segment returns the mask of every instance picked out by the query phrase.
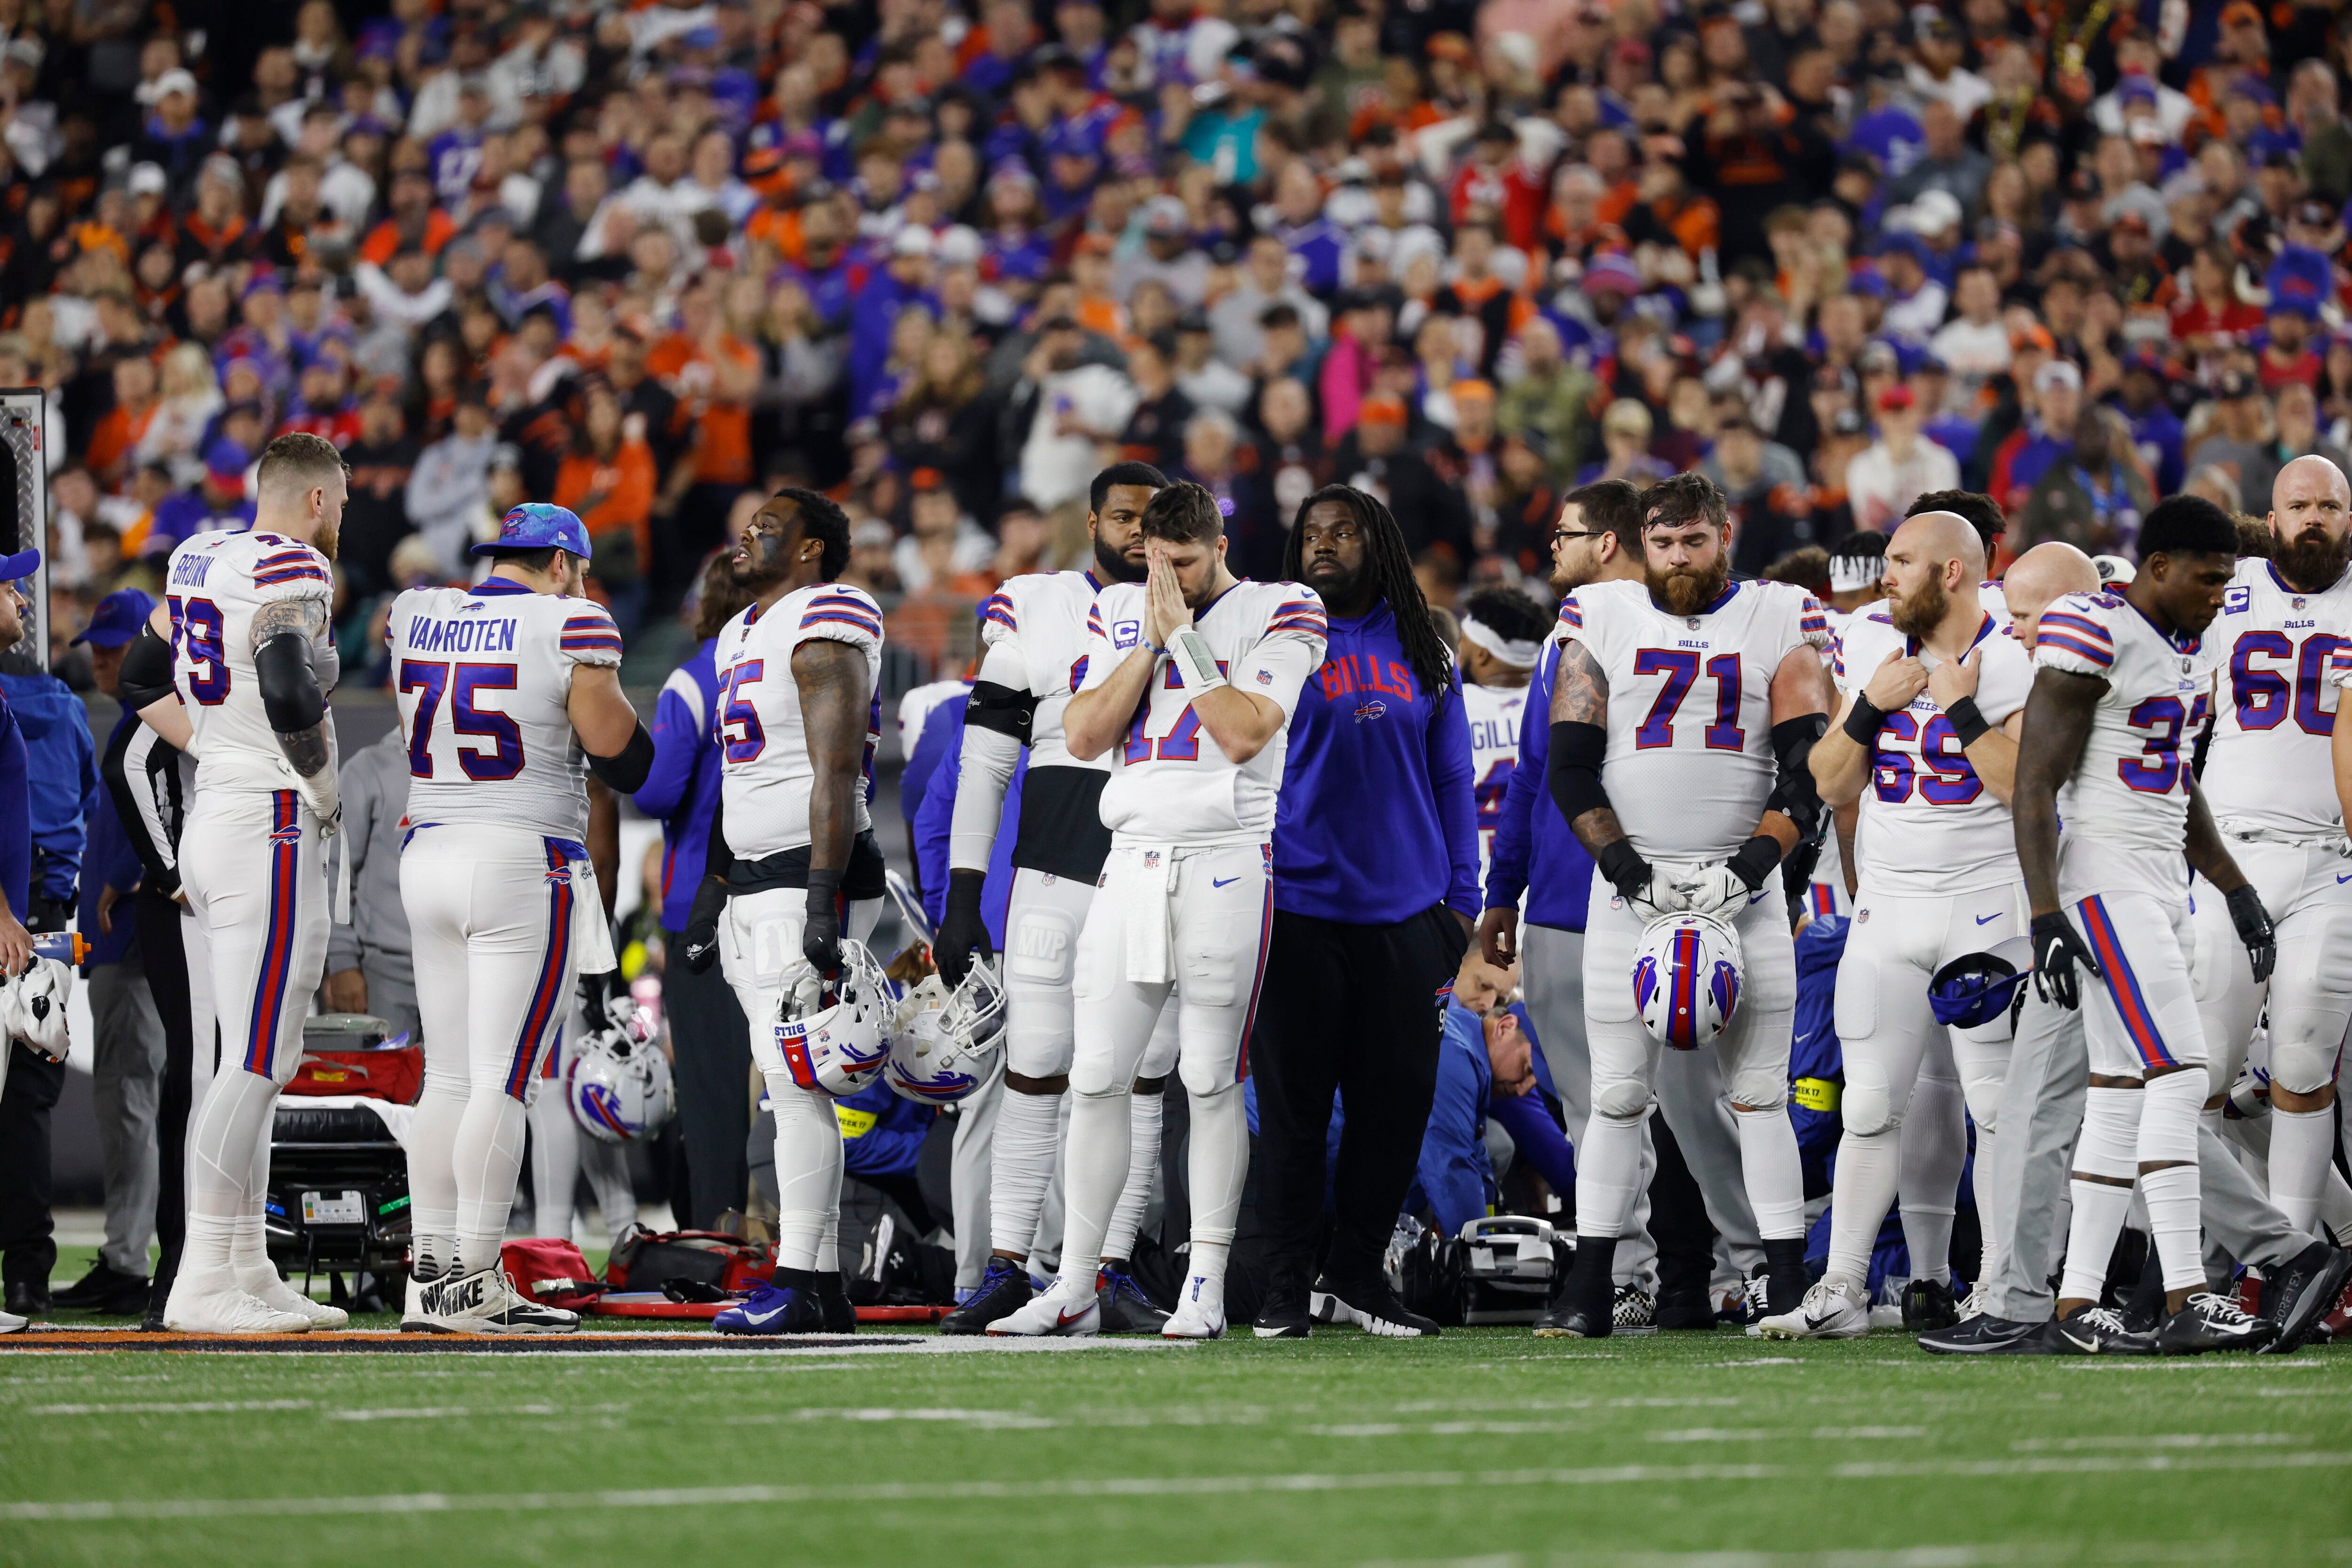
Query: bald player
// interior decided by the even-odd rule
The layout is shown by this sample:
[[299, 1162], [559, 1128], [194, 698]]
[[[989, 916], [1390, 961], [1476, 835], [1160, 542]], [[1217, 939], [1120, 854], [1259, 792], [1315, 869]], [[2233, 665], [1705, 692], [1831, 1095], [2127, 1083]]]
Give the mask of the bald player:
[[[1997, 1161], [1979, 1162], [1975, 1184], [1980, 1215], [1990, 1215], [2005, 1239], [2004, 1257], [1977, 1300], [1983, 1309], [1951, 1328], [1920, 1334], [1917, 1343], [1929, 1352], [1968, 1354], [2067, 1354], [2074, 1351], [2053, 1329], [2054, 1295], [2048, 1286], [2063, 1250], [2073, 1152], [2083, 1121], [2090, 1063], [2081, 1013], [2040, 999], [2025, 988], [1997, 1118], [2002, 1131]], [[2197, 1148], [2202, 1217], [2207, 1235], [2240, 1261], [2265, 1270], [2265, 1311], [2277, 1300], [2284, 1321], [2307, 1321], [2326, 1282], [2315, 1237], [2293, 1226], [2273, 1206], [2208, 1124], [2200, 1127]], [[2012, 563], [2002, 583], [2013, 636], [2029, 653], [2036, 644], [2041, 614], [2062, 597], [2099, 591], [2099, 570], [2088, 555], [2068, 543], [2051, 542], [2032, 548]]]
[[[1952, 511], [1928, 511], [1906, 520], [1887, 542], [1884, 599], [1847, 622], [1832, 673], [1843, 697], [1836, 725], [1814, 748], [1809, 764], [1826, 805], [1861, 805], [1855, 914], [1837, 977], [1834, 1017], [1844, 1051], [1845, 1086], [1827, 1270], [1794, 1311], [1764, 1318], [1761, 1331], [1772, 1338], [1859, 1338], [1869, 1328], [1868, 1266], [1876, 1234], [1899, 1189], [1914, 1275], [1902, 1301], [1906, 1328], [1948, 1328], [1959, 1318], [1948, 1268], [1956, 1196], [1967, 1146], [1951, 1133], [1958, 1110], [1947, 1095], [1937, 1124], [1906, 1132], [1905, 1118], [1923, 1083], [1958, 1084], [1978, 1122], [1980, 1158], [1990, 1157], [2010, 1047], [2011, 1011], [2004, 1005], [1967, 1025], [1943, 1025], [1929, 1006], [1929, 984], [1945, 965], [2021, 941], [2029, 928], [2009, 805], [2025, 700], [2033, 680], [2030, 657], [1979, 605], [1984, 548], [1970, 521]], [[1987, 1223], [1986, 1259], [1998, 1260], [2000, 1234]]]

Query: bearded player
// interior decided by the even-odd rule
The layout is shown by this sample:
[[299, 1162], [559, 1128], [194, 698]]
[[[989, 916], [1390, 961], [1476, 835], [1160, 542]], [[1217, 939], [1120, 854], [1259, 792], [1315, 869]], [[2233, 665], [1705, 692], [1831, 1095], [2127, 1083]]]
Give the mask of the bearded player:
[[1643, 496], [1644, 581], [1591, 584], [1572, 593], [1561, 613], [1570, 638], [1560, 658], [1550, 716], [1549, 789], [1597, 866], [1584, 956], [1586, 1007], [1593, 1070], [1592, 1113], [1578, 1152], [1578, 1250], [1559, 1331], [1594, 1338], [1610, 1332], [1612, 1255], [1637, 1193], [1641, 1126], [1650, 1106], [1660, 1046], [1640, 1020], [1630, 977], [1643, 927], [1660, 912], [1685, 910], [1718, 918], [1737, 931], [1746, 956], [1740, 1004], [1717, 1044], [1739, 1138], [1745, 1186], [1763, 1240], [1769, 1310], [1794, 1310], [1808, 1287], [1802, 1176], [1785, 1104], [1796, 979], [1788, 911], [1775, 886], [1782, 859], [1819, 826], [1822, 808], [1806, 760], [1824, 727], [1830, 692], [1820, 653], [1829, 636], [1819, 603], [1799, 587], [1730, 580], [1729, 529], [1724, 495], [1701, 475], [1678, 474]]
[[1192, 1229], [1188, 1272], [1165, 1337], [1221, 1338], [1226, 1327], [1224, 1281], [1250, 1151], [1240, 1082], [1273, 910], [1271, 841], [1290, 720], [1304, 684], [1324, 659], [1326, 616], [1317, 595], [1296, 583], [1239, 583], [1226, 567], [1223, 516], [1213, 494], [1182, 482], [1156, 494], [1141, 519], [1150, 565], [1146, 583], [1108, 585], [1089, 611], [1086, 674], [1063, 715], [1064, 739], [1074, 758], [1113, 757], [1099, 811], [1113, 837], [1100, 889], [1080, 933], [1074, 987], [1076, 1034], [1067, 1154], [1067, 1217], [1059, 1279], [1052, 1288], [989, 1329], [993, 1333], [1092, 1333], [1100, 1321], [1097, 1282], [1104, 1235], [1129, 1173], [1129, 1088], [1166, 1005], [1179, 1009], [1179, 1072], [1189, 1096]]
[[204, 759], [180, 843], [184, 891], [206, 938], [222, 1061], [189, 1125], [189, 1215], [182, 1262], [163, 1314], [166, 1328], [205, 1333], [274, 1333], [342, 1326], [345, 1313], [313, 1302], [281, 1280], [267, 1255], [263, 1220], [276, 1100], [299, 1061], [307, 999], [321, 980], [330, 921], [322, 844], [341, 825], [332, 724], [325, 705], [338, 669], [329, 632], [332, 558], [349, 484], [336, 447], [319, 437], [295, 432], [270, 442], [257, 465], [255, 526], [246, 532], [201, 532], [174, 549], [166, 570], [166, 597], [124, 660], [122, 697], [163, 740]]
[[[1148, 566], [1140, 518], [1167, 479], [1147, 464], [1125, 461], [1100, 471], [1092, 484], [1088, 526], [1095, 559], [1092, 570], [1019, 575], [1005, 582], [982, 608], [984, 657], [969, 700], [950, 850], [950, 889], [934, 952], [947, 984], [960, 986], [974, 960], [991, 956], [981, 900], [1003, 801], [1023, 745], [1030, 749], [1005, 924], [1006, 1067], [990, 1147], [991, 1259], [975, 1295], [941, 1321], [942, 1333], [974, 1334], [1026, 1304], [1033, 1293], [1028, 1260], [1060, 1152], [1062, 1119], [1074, 1049], [1072, 981], [1078, 938], [1111, 845], [1099, 811], [1110, 760], [1077, 761], [1063, 740], [1063, 712], [1084, 674], [1088, 611], [1108, 584], [1142, 582]], [[1177, 1052], [1175, 1009], [1165, 1009], [1132, 1089], [1129, 1175], [1106, 1238], [1101, 1297], [1103, 1330], [1158, 1331], [1166, 1319], [1125, 1273], [1160, 1158], [1164, 1085]]]
[[754, 600], [720, 631], [713, 655], [719, 683], [713, 725], [722, 751], [722, 795], [711, 826], [709, 867], [690, 913], [685, 960], [699, 973], [716, 958], [740, 1002], [776, 1124], [775, 1160], [779, 1196], [776, 1297], [728, 1331], [763, 1334], [854, 1330], [856, 1319], [841, 1278], [836, 1244], [844, 1152], [831, 1096], [796, 1082], [773, 1037], [782, 1003], [840, 972], [844, 936], [860, 942], [874, 929], [887, 889], [884, 858], [873, 835], [867, 804], [883, 628], [880, 608], [864, 590], [835, 581], [849, 558], [848, 519], [834, 501], [811, 490], [782, 489], [754, 513], [731, 559], [730, 575]]
[[623, 640], [608, 611], [583, 595], [591, 541], [577, 515], [563, 508], [531, 502], [509, 512], [497, 537], [472, 549], [494, 563], [478, 587], [411, 589], [394, 602], [386, 633], [411, 773], [400, 874], [402, 899], [415, 944], [426, 1059], [425, 1087], [407, 1148], [412, 1176], [414, 1258], [404, 1330], [459, 1333], [544, 1333], [576, 1328], [576, 1314], [540, 1305], [516, 1291], [499, 1259], [523, 1151], [527, 1100], [564, 1026], [582, 955], [610, 952], [587, 848], [589, 772], [625, 794], [644, 784], [653, 743], [618, 685]]
[[[2090, 1083], [2073, 1167], [2073, 1210], [2056, 1316], [2071, 1344], [2089, 1352], [2135, 1353], [2258, 1347], [2274, 1328], [2207, 1289], [2200, 1247], [2199, 1114], [2207, 1096], [2207, 1041], [2192, 993], [2189, 893], [2181, 875], [2182, 856], [2221, 897], [2254, 981], [2268, 978], [2275, 951], [2272, 920], [2215, 826], [2183, 744], [2205, 725], [2214, 655], [2204, 639], [2237, 569], [2237, 530], [2226, 512], [2203, 499], [2179, 495], [2150, 510], [2139, 536], [2140, 571], [2122, 594], [2069, 595], [2041, 613], [2034, 643], [2035, 669], [2012, 796], [2017, 848], [2028, 889], [2036, 992], [2063, 1008], [2084, 1005]], [[2165, 1293], [2164, 1320], [2153, 1336], [2132, 1332], [2099, 1298], [2136, 1180], [2147, 1210]], [[2058, 794], [2069, 785], [2062, 839]], [[2078, 967], [2095, 981], [2082, 998]]]
[[[1979, 1167], [1989, 1168], [2013, 1018], [2010, 1006], [1970, 1029], [1939, 1024], [1929, 1005], [1930, 983], [1943, 966], [2026, 935], [2023, 899], [2008, 805], [2032, 672], [2030, 657], [1978, 601], [1985, 562], [1977, 532], [1957, 513], [1932, 510], [1904, 521], [1885, 547], [1886, 601], [1850, 618], [1843, 633], [1834, 674], [1843, 698], [1835, 728], [1811, 750], [1810, 766], [1825, 805], [1861, 806], [1859, 893], [1836, 983], [1835, 1018], [1846, 1068], [1828, 1268], [1796, 1311], [1760, 1321], [1767, 1338], [1861, 1337], [1869, 1328], [1869, 1257], [1899, 1184], [1915, 1275], [1905, 1303], [1906, 1323], [1927, 1330], [1956, 1321], [1947, 1266], [1960, 1157], [1920, 1163], [1916, 1144], [1964, 1158], [1964, 1142], [1949, 1151], [1904, 1127], [1923, 1068], [1958, 1079], [1978, 1126]], [[1982, 1205], [1988, 1277], [1996, 1270], [2000, 1241]]]

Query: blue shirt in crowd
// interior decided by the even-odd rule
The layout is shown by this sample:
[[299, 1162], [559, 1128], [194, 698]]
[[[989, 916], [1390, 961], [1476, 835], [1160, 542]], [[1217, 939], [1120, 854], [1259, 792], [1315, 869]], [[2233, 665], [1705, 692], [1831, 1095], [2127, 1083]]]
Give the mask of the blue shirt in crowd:
[[1577, 932], [1585, 928], [1593, 868], [1591, 858], [1559, 811], [1548, 787], [1549, 725], [1552, 685], [1559, 655], [1558, 638], [1549, 640], [1531, 679], [1522, 713], [1519, 758], [1504, 799], [1491, 850], [1486, 903], [1488, 908], [1515, 907], [1526, 895], [1525, 917], [1528, 923]]
[[687, 926], [695, 893], [703, 879], [710, 826], [720, 798], [722, 761], [710, 720], [718, 688], [713, 639], [707, 640], [671, 674], [659, 694], [652, 732], [656, 753], [645, 784], [632, 797], [640, 811], [661, 821], [664, 841], [661, 923], [666, 931], [683, 931]]
[[1381, 602], [1359, 619], [1330, 616], [1327, 662], [1306, 682], [1292, 722], [1273, 839], [1276, 906], [1289, 913], [1355, 924], [1393, 924], [1443, 903], [1474, 920], [1478, 912], [1478, 839], [1467, 721], [1458, 689], [1425, 692], [1406, 658], [1389, 606]]

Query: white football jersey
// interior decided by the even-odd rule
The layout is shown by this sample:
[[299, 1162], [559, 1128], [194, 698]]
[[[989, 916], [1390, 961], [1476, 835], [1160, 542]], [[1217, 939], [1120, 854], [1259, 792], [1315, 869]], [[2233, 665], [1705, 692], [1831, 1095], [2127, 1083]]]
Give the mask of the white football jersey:
[[1483, 889], [1490, 866], [1493, 842], [1498, 827], [1503, 803], [1519, 758], [1521, 721], [1528, 689], [1488, 686], [1465, 681], [1461, 689], [1472, 748], [1472, 768], [1480, 852], [1479, 885]]
[[[1285, 726], [1245, 764], [1230, 762], [1201, 723], [1172, 660], [1164, 658], [1124, 739], [1108, 751], [1113, 768], [1100, 801], [1101, 821], [1112, 830], [1114, 845], [1258, 843], [1270, 840], [1286, 752], [1287, 726], [1305, 681], [1324, 661], [1328, 622], [1318, 595], [1298, 584], [1242, 581], [1194, 613], [1193, 624], [1236, 689], [1276, 700], [1285, 715]], [[1114, 584], [1102, 590], [1088, 611], [1081, 691], [1103, 684], [1141, 639], [1147, 591], [1142, 584]]]
[[1005, 581], [981, 608], [981, 635], [986, 649], [978, 679], [1032, 695], [1036, 700], [1031, 727], [1030, 768], [1076, 767], [1108, 773], [1112, 763], [1108, 756], [1083, 763], [1068, 753], [1063, 730], [1063, 711], [1080, 683], [1087, 654], [1087, 614], [1104, 585], [1093, 572], [1066, 571], [1020, 575]]
[[410, 767], [409, 823], [482, 822], [521, 826], [545, 837], [581, 841], [587, 826], [586, 757], [569, 720], [567, 706], [574, 666], [619, 667], [623, 641], [608, 610], [591, 600], [537, 594], [519, 583], [494, 577], [472, 589], [450, 587], [408, 590], [394, 599], [387, 626], [387, 643]]
[[[1976, 773], [1949, 720], [1924, 689], [1906, 710], [1885, 715], [1870, 762], [1870, 781], [1862, 794], [1856, 844], [1858, 882], [1863, 889], [1894, 895], [1948, 896], [2020, 881], [2011, 814]], [[2033, 678], [2032, 659], [1987, 614], [1973, 642], [1980, 659], [1976, 704], [1983, 718], [1997, 729], [2024, 706]], [[1892, 624], [1891, 611], [1882, 606], [1854, 616], [1847, 623], [1833, 676], [1842, 695], [1859, 692], [1890, 653], [1919, 658], [1931, 670], [1940, 661]]]
[[2193, 739], [2206, 719], [2212, 670], [2207, 644], [2168, 637], [2120, 595], [2071, 595], [2050, 605], [2037, 624], [2035, 666], [2099, 678], [2107, 682], [2063, 806], [2066, 844], [2078, 839], [2131, 850], [2179, 852], [2185, 841]]
[[1978, 592], [1979, 607], [1993, 619], [1996, 627], [2000, 634], [2014, 637], [2012, 620], [2002, 584], [1997, 581], [1988, 581], [1979, 584]]
[[[801, 643], [819, 639], [845, 642], [864, 653], [869, 715], [863, 773], [869, 784], [878, 733], [878, 675], [884, 632], [880, 608], [863, 589], [839, 583], [822, 583], [786, 595], [763, 613], [756, 603], [730, 621], [718, 636], [713, 660], [719, 679], [713, 726], [722, 754], [722, 804], [728, 845], [740, 859], [761, 859], [810, 844], [809, 801], [813, 776], [792, 656]], [[856, 791], [853, 834], [870, 827], [868, 788]]]
[[2322, 593], [2309, 595], [2288, 585], [2267, 559], [2242, 559], [2218, 619], [2205, 636], [2218, 668], [2213, 701], [2214, 731], [2200, 785], [2217, 819], [2226, 825], [2328, 838], [2343, 831], [2341, 806], [2334, 786], [2329, 746], [2340, 694], [2326, 674], [2332, 655], [2352, 641], [2352, 571]]
[[[254, 658], [252, 618], [268, 603], [293, 600], [316, 600], [320, 634], [312, 652], [322, 689], [331, 690], [336, 665], [327, 627], [333, 585], [327, 558], [312, 546], [278, 535], [247, 531], [211, 531], [192, 536], [172, 552], [166, 575], [166, 605], [172, 626], [174, 681], [193, 727], [194, 752], [201, 758], [200, 789], [271, 791], [295, 788], [295, 779], [263, 707]], [[332, 716], [326, 725], [331, 767], [335, 765]]]
[[1775, 783], [1778, 765], [1771, 748], [1770, 683], [1786, 654], [1800, 646], [1820, 652], [1830, 641], [1826, 618], [1819, 603], [1801, 587], [1757, 581], [1736, 581], [1699, 614], [1681, 617], [1655, 605], [1642, 581], [1616, 580], [1584, 585], [1571, 593], [1561, 610], [1572, 637], [1592, 653], [1609, 685], [1603, 784], [1618, 820], [1636, 849], [1652, 861], [1709, 861], [1726, 858], [1754, 834]]

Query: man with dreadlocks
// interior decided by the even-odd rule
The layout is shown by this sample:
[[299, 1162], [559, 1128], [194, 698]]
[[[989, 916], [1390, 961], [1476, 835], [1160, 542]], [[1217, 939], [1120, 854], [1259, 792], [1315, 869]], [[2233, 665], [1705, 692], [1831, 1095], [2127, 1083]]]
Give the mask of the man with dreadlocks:
[[[1383, 1278], [1382, 1254], [1412, 1180], [1435, 1087], [1445, 1009], [1479, 905], [1477, 824], [1469, 727], [1454, 659], [1414, 580], [1402, 529], [1383, 502], [1358, 489], [1332, 485], [1307, 498], [1288, 538], [1284, 571], [1319, 594], [1330, 619], [1328, 655], [1303, 693], [1291, 726], [1290, 762], [1275, 827], [1273, 952], [1255, 1028], [1261, 1216], [1269, 1275], [1266, 1300], [1255, 1326], [1259, 1337], [1305, 1337], [1312, 1321], [1351, 1322], [1381, 1337], [1435, 1335], [1436, 1324], [1403, 1307]], [[1337, 1219], [1321, 1278], [1314, 1278], [1315, 1242], [1326, 1205], [1325, 1155], [1335, 1087], [1344, 1093], [1345, 1117], [1332, 1192]]]

